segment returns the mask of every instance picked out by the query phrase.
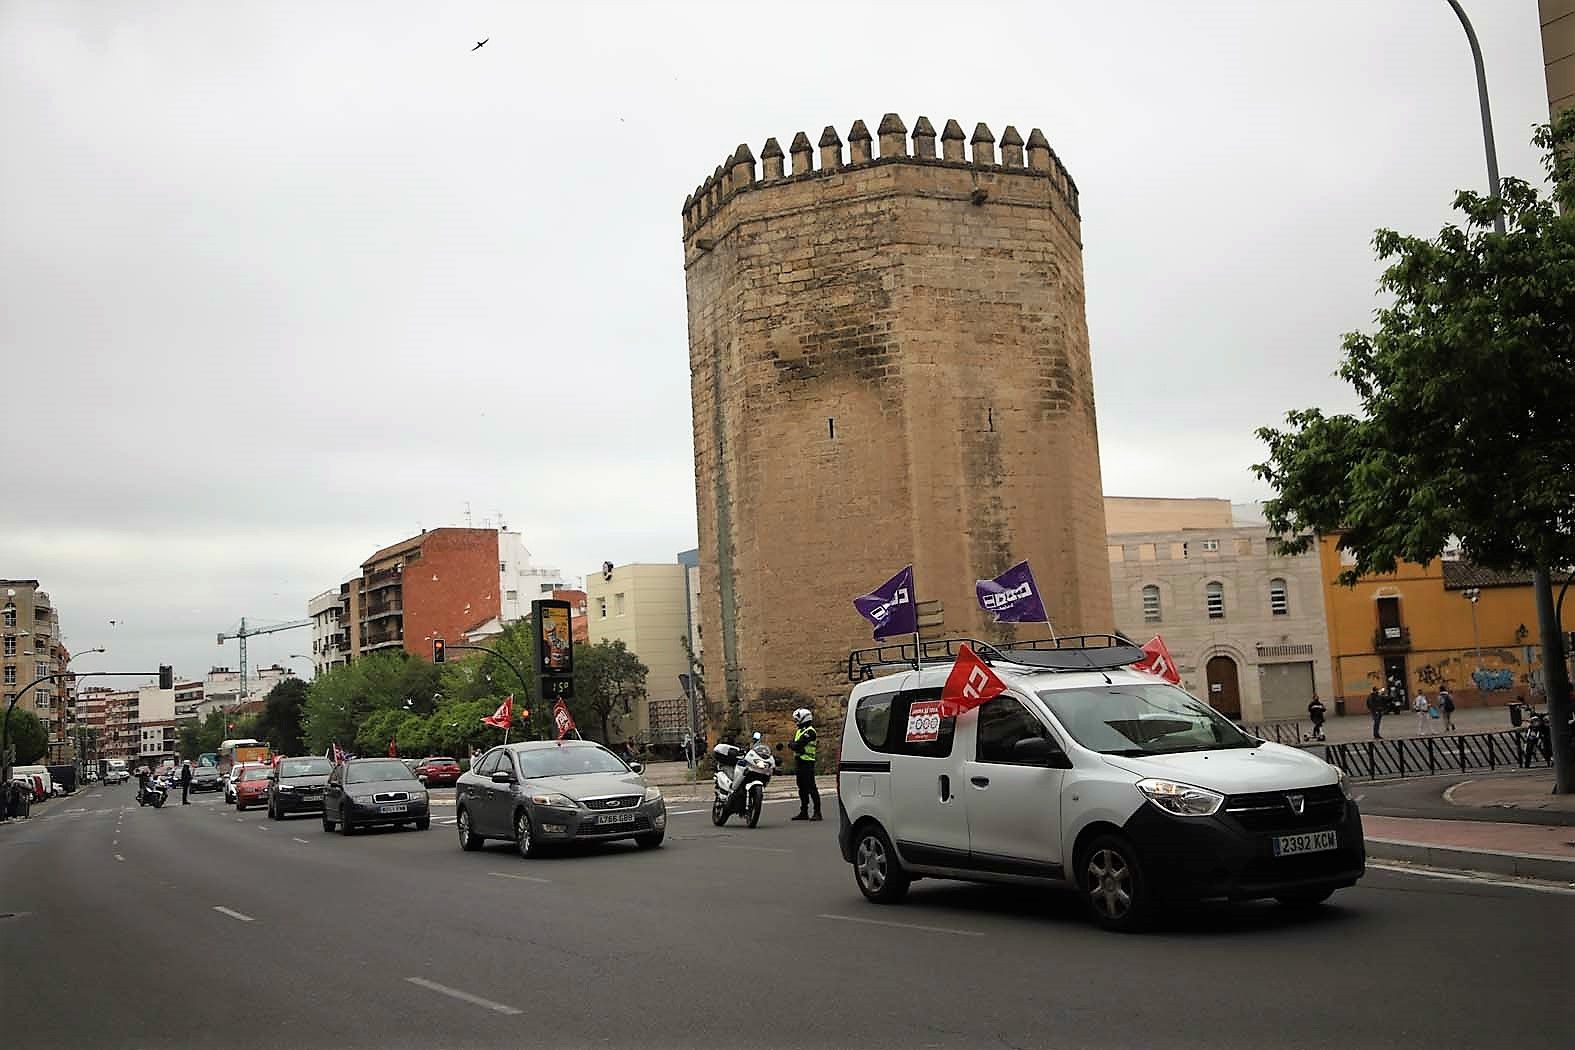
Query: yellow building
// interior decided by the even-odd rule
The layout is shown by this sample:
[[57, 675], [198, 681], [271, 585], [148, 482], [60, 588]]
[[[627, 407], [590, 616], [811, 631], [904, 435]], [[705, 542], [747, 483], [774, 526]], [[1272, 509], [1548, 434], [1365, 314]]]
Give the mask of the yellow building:
[[1364, 578], [1350, 588], [1335, 581], [1354, 561], [1337, 548], [1337, 536], [1324, 536], [1319, 545], [1336, 697], [1344, 700], [1347, 714], [1363, 714], [1368, 691], [1393, 677], [1404, 683], [1408, 697], [1421, 687], [1431, 695], [1446, 682], [1459, 706], [1502, 705], [1540, 685], [1540, 637], [1529, 572], [1518, 574], [1497, 573], [1457, 559], [1442, 558], [1425, 565], [1402, 562], [1394, 573]]
[[588, 631], [591, 644], [621, 639], [648, 669], [646, 684], [647, 700], [626, 717], [618, 719], [614, 735], [636, 736], [647, 742], [678, 744], [688, 721], [686, 697], [681, 677], [690, 671], [682, 640], [691, 635], [688, 593], [689, 569], [676, 561], [670, 564], [627, 564], [586, 575]]

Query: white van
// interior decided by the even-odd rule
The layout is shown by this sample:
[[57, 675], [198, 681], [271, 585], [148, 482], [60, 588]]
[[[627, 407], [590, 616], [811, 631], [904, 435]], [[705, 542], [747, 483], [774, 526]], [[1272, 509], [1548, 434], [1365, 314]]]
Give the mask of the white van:
[[12, 766], [12, 777], [29, 777], [36, 776], [41, 778], [46, 797], [54, 795], [54, 784], [52, 776], [44, 765], [28, 765], [26, 766]]
[[1169, 900], [1275, 898], [1291, 906], [1314, 906], [1365, 874], [1365, 849], [1359, 812], [1337, 768], [1304, 751], [1252, 738], [1198, 699], [1153, 675], [1126, 669], [1144, 653], [1120, 636], [1092, 635], [1021, 644], [1002, 651], [985, 642], [969, 642], [1007, 687], [1007, 692], [960, 716], [940, 718], [937, 705], [962, 638], [927, 642], [917, 667], [911, 644], [851, 653], [849, 677], [858, 682], [848, 699], [838, 774], [841, 850], [866, 898], [878, 903], [900, 902], [914, 879], [928, 877], [1067, 886], [1079, 890], [1096, 922], [1111, 929], [1139, 928]]

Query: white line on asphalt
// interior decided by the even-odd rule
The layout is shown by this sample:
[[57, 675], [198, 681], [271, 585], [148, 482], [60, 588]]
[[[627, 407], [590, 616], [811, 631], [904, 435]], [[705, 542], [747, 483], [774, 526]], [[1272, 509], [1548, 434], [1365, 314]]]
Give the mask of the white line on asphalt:
[[778, 853], [790, 853], [794, 851], [786, 849], [767, 847], [740, 845], [724, 845], [719, 848], [734, 850], [743, 850]]
[[669, 816], [688, 815], [709, 812], [708, 810], [700, 809], [694, 809], [696, 810], [673, 811], [669, 812]]
[[115, 854], [114, 856], [117, 861], [122, 862], [125, 860], [124, 856], [119, 854]]
[[407, 977], [407, 982], [450, 997], [465, 1002], [505, 1015], [520, 1015], [521, 1010], [455, 989], [418, 977]]
[[118, 838], [112, 840], [112, 845], [118, 845]]
[[1452, 872], [1416, 867], [1378, 863], [1369, 860], [1366, 866], [1394, 873], [1453, 881], [1457, 881], [1551, 893], [1575, 895], [1575, 886], [1566, 886], [1520, 880], [1495, 878], [1484, 875]]
[[495, 872], [488, 872], [491, 876], [538, 883], [550, 883], [551, 880], [543, 878], [524, 875]]
[[258, 830], [268, 830], [269, 828], [267, 824], [257, 824]]
[[293, 837], [293, 841], [303, 844], [310, 844], [308, 840], [301, 838], [297, 837]]
[[876, 925], [966, 936], [984, 936], [981, 932], [880, 920], [828, 914], [819, 914], [818, 918]]
[[253, 918], [233, 910], [220, 906], [213, 906], [213, 910], [243, 922], [253, 922]]
[[448, 825], [452, 826], [457, 824], [457, 818], [448, 818], [436, 821], [439, 825]]

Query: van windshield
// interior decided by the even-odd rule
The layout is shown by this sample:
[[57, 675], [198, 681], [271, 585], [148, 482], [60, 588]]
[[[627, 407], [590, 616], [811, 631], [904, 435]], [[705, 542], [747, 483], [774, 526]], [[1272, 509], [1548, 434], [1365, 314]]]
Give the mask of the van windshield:
[[1134, 756], [1232, 748], [1254, 748], [1260, 744], [1211, 708], [1176, 686], [1159, 683], [1113, 685], [1089, 689], [1047, 690], [1037, 694], [1081, 746], [1102, 753]]

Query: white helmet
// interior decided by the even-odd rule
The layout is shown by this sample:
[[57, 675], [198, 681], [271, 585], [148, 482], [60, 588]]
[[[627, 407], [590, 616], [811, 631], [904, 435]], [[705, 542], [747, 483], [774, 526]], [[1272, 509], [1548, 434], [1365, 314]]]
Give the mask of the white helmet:
[[812, 712], [808, 709], [804, 708], [798, 708], [792, 714], [792, 718], [795, 724], [799, 726], [804, 726], [810, 723], [813, 718]]

